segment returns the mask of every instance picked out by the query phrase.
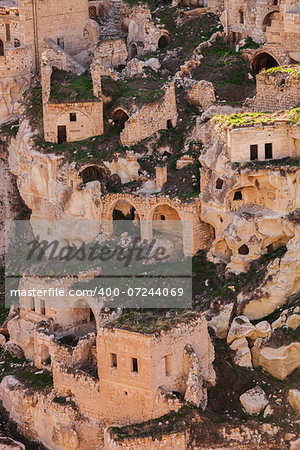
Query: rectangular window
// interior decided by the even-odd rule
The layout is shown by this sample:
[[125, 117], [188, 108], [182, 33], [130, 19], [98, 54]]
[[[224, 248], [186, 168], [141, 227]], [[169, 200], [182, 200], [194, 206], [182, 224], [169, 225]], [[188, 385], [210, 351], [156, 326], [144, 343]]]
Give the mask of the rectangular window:
[[165, 367], [165, 375], [167, 376], [171, 375], [171, 355], [167, 355], [164, 357]]
[[251, 161], [259, 159], [258, 158], [258, 145], [250, 145], [250, 159]]
[[65, 47], [64, 38], [57, 38], [57, 45], [61, 47], [63, 50]]
[[132, 372], [138, 373], [138, 362], [137, 358], [131, 358], [131, 368]]
[[76, 122], [77, 120], [77, 118], [76, 113], [70, 113], [70, 122]]
[[273, 158], [272, 143], [269, 143], [265, 144], [265, 159], [271, 159]]
[[8, 42], [12, 41], [11, 40], [10, 25], [11, 24], [5, 24], [6, 36], [6, 41]]
[[111, 353], [111, 367], [117, 367], [117, 354], [113, 353]]
[[41, 299], [43, 300], [40, 300], [40, 306], [41, 314], [44, 315], [45, 315], [45, 300]]
[[32, 296], [30, 306], [31, 311], [35, 311], [35, 300]]

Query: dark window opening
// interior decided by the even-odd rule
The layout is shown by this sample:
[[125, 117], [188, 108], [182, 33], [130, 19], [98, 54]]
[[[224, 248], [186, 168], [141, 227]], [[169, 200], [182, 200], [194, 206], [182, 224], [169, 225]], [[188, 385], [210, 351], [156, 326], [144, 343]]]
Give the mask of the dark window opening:
[[224, 218], [220, 217], [220, 222], [223, 223], [223, 219]]
[[0, 56], [4, 56], [4, 44], [2, 40], [0, 38]]
[[129, 117], [126, 112], [121, 109], [117, 109], [113, 114], [113, 119], [116, 125], [122, 130], [124, 129], [126, 121], [130, 118]]
[[62, 144], [66, 142], [67, 141], [67, 137], [66, 126], [58, 126], [58, 133], [57, 138], [58, 140], [58, 144]]
[[244, 24], [244, 12], [243, 11], [239, 11], [239, 20], [240, 24]]
[[253, 70], [256, 74], [265, 69], [269, 69], [273, 67], [277, 67], [278, 65], [277, 61], [270, 54], [266, 53], [260, 53], [260, 54], [256, 56], [252, 63], [252, 66]]
[[158, 42], [158, 47], [161, 49], [165, 48], [165, 46], [166, 48], [168, 44], [168, 40], [166, 36], [164, 35], [162, 36], [161, 36]]
[[272, 159], [273, 157], [272, 143], [269, 143], [265, 144], [265, 159]]
[[272, 253], [274, 249], [273, 244], [271, 244], [267, 246], [267, 253], [270, 254]]
[[61, 47], [63, 50], [65, 47], [65, 45], [64, 38], [57, 38], [57, 45]]
[[254, 144], [256, 145], [250, 145], [250, 159], [251, 161], [259, 159], [258, 158], [258, 145]]
[[41, 314], [44, 315], [45, 315], [46, 311], [45, 304], [45, 300], [41, 300], [40, 302], [40, 306]]
[[16, 48], [20, 47], [20, 40], [17, 38], [15, 38], [14, 41], [14, 47]]
[[111, 353], [111, 367], [117, 367], [117, 354], [113, 353]]
[[236, 201], [242, 200], [242, 193], [241, 191], [237, 191], [234, 193], [234, 197], [233, 200]]
[[10, 24], [5, 24], [6, 36], [6, 41], [9, 42], [11, 41], [11, 35], [10, 28]]
[[138, 362], [137, 358], [131, 358], [132, 370], [132, 372], [138, 373]]
[[172, 121], [171, 120], [167, 120], [167, 128], [169, 129], [173, 128], [172, 123]]
[[91, 6], [90, 8], [89, 6], [89, 17], [94, 20], [97, 18], [97, 10], [95, 6]]
[[137, 53], [137, 48], [136, 44], [132, 44], [131, 46], [130, 55], [130, 59], [134, 59], [137, 55], [138, 51]]
[[35, 300], [32, 296], [31, 300], [31, 304], [30, 307], [31, 311], [35, 311]]
[[126, 391], [124, 392], [127, 397], [128, 393], [128, 392]]
[[70, 113], [70, 122], [76, 122], [77, 121], [77, 117], [76, 113], [72, 112], [74, 113]]
[[166, 219], [167, 218], [163, 215], [161, 215], [160, 218], [161, 220], [165, 221]]
[[167, 355], [164, 357], [165, 367], [165, 374], [166, 376], [170, 376], [171, 374], [171, 355]]
[[238, 253], [242, 255], [247, 255], [249, 254], [249, 250], [248, 246], [244, 244], [245, 245], [243, 245], [238, 249]]
[[218, 178], [216, 181], [216, 189], [222, 189], [224, 181], [222, 179]]
[[273, 4], [274, 6], [278, 6], [278, 0], [273, 0]]

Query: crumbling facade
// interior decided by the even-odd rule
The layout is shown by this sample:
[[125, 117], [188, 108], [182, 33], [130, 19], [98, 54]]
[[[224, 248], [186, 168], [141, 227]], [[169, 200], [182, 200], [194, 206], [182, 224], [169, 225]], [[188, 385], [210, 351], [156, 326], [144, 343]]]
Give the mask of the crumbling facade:
[[100, 64], [94, 63], [91, 67], [91, 74], [93, 85], [93, 97], [88, 101], [69, 101], [62, 103], [51, 101], [51, 78], [53, 67], [48, 59], [49, 53], [44, 55], [41, 72], [43, 92], [42, 94], [43, 104], [44, 137], [46, 141], [60, 143], [84, 140], [93, 136], [101, 135], [103, 132], [103, 104], [101, 96], [101, 69]]
[[271, 0], [257, 1], [238, 1], [228, 0], [226, 4], [222, 22], [227, 35], [233, 44], [237, 44], [242, 39], [248, 36], [258, 43], [263, 45], [254, 53], [251, 64], [254, 71], [258, 74], [262, 69], [266, 69], [276, 66], [300, 61], [300, 56], [298, 52], [300, 45], [300, 14], [299, 7], [296, 1], [292, 0], [287, 0], [275, 1]]

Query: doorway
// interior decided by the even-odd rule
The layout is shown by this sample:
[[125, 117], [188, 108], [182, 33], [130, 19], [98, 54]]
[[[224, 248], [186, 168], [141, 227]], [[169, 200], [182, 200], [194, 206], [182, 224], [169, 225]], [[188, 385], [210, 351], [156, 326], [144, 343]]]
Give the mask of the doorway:
[[58, 133], [57, 138], [58, 140], [58, 144], [62, 144], [66, 142], [67, 141], [67, 137], [66, 126], [58, 126]]

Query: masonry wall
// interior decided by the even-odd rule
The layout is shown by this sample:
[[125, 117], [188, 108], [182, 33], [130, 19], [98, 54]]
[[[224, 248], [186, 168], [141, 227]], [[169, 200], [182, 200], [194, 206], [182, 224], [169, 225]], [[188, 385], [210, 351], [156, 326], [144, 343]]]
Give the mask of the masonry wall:
[[269, 73], [265, 71], [258, 74], [256, 78], [257, 90], [255, 100], [255, 110], [260, 111], [274, 111], [282, 109], [291, 109], [300, 105], [300, 65], [299, 67], [299, 75], [291, 75], [287, 72], [281, 72]]
[[126, 45], [124, 39], [112, 39], [110, 40], [106, 40], [102, 42], [96, 47], [95, 54], [95, 58], [101, 62], [101, 66], [106, 67], [110, 67], [108, 68], [114, 67], [118, 68], [118, 66], [126, 64], [126, 60], [128, 56]]
[[[93, 101], [89, 102], [82, 102], [58, 104], [54, 103], [50, 103], [44, 104], [44, 132], [45, 140], [49, 142], [58, 142], [58, 126], [66, 126], [67, 142], [70, 142], [83, 140], [93, 136], [101, 135], [103, 132], [103, 105], [102, 101]], [[70, 121], [70, 113], [76, 113], [76, 121]]]
[[[51, 0], [37, 0], [36, 16], [38, 45], [39, 58], [46, 47], [44, 40], [45, 37], [52, 39], [56, 44], [58, 38], [63, 39], [65, 48], [70, 54], [75, 55], [87, 47], [88, 43], [85, 35], [84, 28], [89, 17], [88, 10], [88, 0], [62, 0], [58, 2]], [[20, 18], [25, 18], [25, 26], [26, 44], [31, 44], [34, 48], [34, 32], [33, 25], [34, 12], [31, 0], [19, 0]]]
[[144, 139], [149, 137], [161, 129], [167, 129], [168, 125], [168, 121], [171, 121], [174, 126], [177, 120], [177, 108], [176, 104], [175, 87], [172, 83], [166, 90], [165, 94], [163, 99], [154, 103], [145, 105], [128, 119], [125, 123], [125, 127], [120, 136], [122, 145], [126, 145], [130, 146], [135, 144]]
[[231, 162], [245, 162], [250, 161], [250, 145], [258, 145], [258, 160], [265, 160], [265, 144], [270, 143], [272, 144], [273, 154], [273, 159], [278, 159], [288, 157], [293, 157], [300, 156], [296, 154], [296, 149], [294, 140], [290, 138], [291, 128], [289, 123], [281, 123], [277, 122], [272, 125], [249, 127], [234, 129], [228, 132], [228, 146], [230, 153]]

